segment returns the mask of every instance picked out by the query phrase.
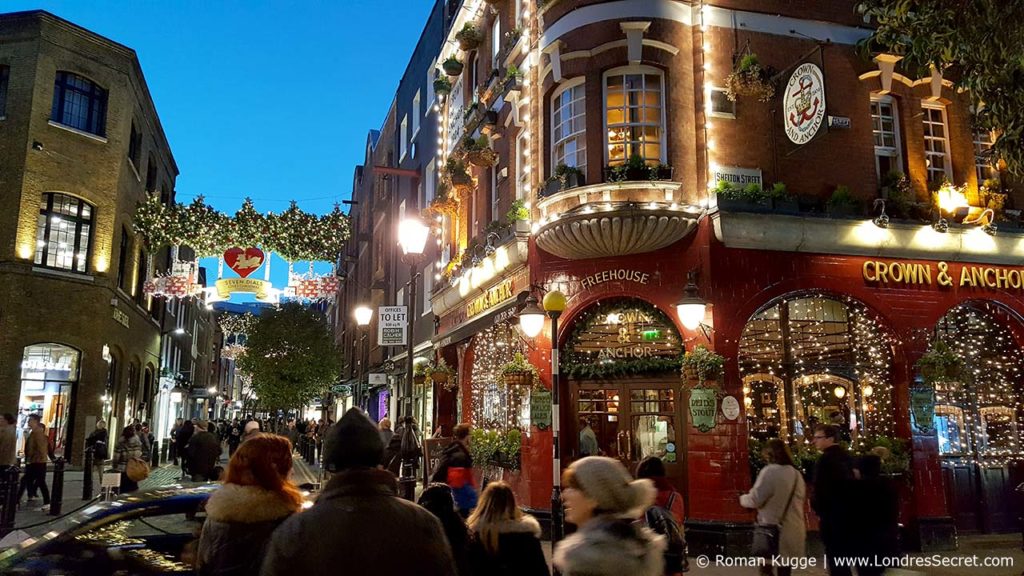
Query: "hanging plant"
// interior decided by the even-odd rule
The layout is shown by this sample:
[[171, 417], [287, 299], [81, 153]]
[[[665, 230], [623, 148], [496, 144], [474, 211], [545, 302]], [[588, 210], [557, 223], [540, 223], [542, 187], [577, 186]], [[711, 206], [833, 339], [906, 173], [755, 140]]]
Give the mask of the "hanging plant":
[[501, 367], [499, 381], [507, 386], [521, 386], [530, 387], [540, 378], [536, 369], [525, 357], [522, 353], [516, 352], [512, 360]]
[[470, 51], [475, 49], [483, 42], [483, 33], [472, 23], [467, 22], [461, 30], [456, 33], [455, 37], [459, 44], [461, 50], [466, 51]]
[[456, 56], [452, 55], [442, 63], [442, 67], [446, 74], [453, 77], [459, 76], [462, 72], [464, 67], [462, 62], [458, 60]]
[[445, 385], [449, 384], [455, 372], [453, 368], [447, 364], [443, 358], [440, 358], [436, 364], [428, 364], [426, 371], [426, 376], [430, 378], [434, 383]]
[[925, 382], [930, 384], [938, 381], [955, 380], [960, 377], [962, 370], [962, 363], [958, 355], [942, 340], [936, 340], [931, 345], [926, 353], [919, 359], [915, 365], [920, 371]]
[[497, 164], [498, 158], [497, 152], [490, 147], [489, 139], [486, 135], [482, 135], [478, 138], [474, 140], [471, 136], [467, 136], [464, 141], [464, 147], [466, 159], [472, 165], [484, 168], [489, 168]]
[[703, 345], [698, 345], [692, 350], [687, 352], [683, 355], [682, 362], [683, 373], [686, 380], [692, 382], [703, 382], [718, 379], [721, 374], [725, 358], [709, 350]]
[[514, 200], [511, 205], [509, 210], [506, 215], [506, 222], [511, 225], [513, 225], [518, 221], [530, 220], [530, 212], [523, 200]]
[[441, 95], [449, 95], [452, 89], [452, 83], [450, 79], [445, 76], [438, 76], [433, 82], [433, 87], [436, 94]]
[[740, 59], [736, 67], [726, 78], [726, 95], [731, 101], [735, 101], [739, 96], [754, 98], [761, 102], [768, 102], [775, 96], [775, 86], [771, 79], [772, 74], [770, 68], [760, 66], [757, 55], [748, 51]]
[[453, 157], [448, 159], [445, 167], [446, 173], [451, 184], [457, 187], [473, 185], [473, 179], [469, 174], [464, 163], [460, 160]]
[[416, 384], [423, 384], [426, 380], [430, 366], [428, 361], [415, 363], [413, 367], [413, 382]]

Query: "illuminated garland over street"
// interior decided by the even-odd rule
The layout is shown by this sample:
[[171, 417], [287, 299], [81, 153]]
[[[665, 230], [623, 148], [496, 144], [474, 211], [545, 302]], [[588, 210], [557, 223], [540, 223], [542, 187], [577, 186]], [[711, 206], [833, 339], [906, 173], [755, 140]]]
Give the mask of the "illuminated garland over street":
[[135, 232], [143, 235], [150, 250], [182, 245], [192, 247], [198, 258], [217, 256], [230, 247], [258, 246], [269, 252], [275, 252], [289, 262], [306, 261], [335, 261], [350, 233], [348, 219], [337, 204], [331, 213], [320, 216], [302, 211], [293, 200], [288, 209], [278, 215], [272, 212], [260, 215], [248, 197], [233, 217], [216, 210], [200, 196], [187, 206], [181, 204], [165, 205], [156, 195], [151, 195], [137, 207], [134, 223]]

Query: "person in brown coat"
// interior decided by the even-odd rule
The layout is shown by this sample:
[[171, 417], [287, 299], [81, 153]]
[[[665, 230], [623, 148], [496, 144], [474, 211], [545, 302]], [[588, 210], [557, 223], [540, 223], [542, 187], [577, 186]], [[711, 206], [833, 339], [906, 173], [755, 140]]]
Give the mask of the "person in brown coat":
[[45, 425], [41, 422], [41, 417], [37, 414], [29, 414], [28, 422], [31, 432], [26, 442], [25, 451], [26, 463], [25, 472], [20, 484], [18, 500], [28, 491], [30, 500], [34, 499], [37, 488], [42, 493], [44, 508], [49, 505], [50, 497], [49, 490], [46, 483], [46, 467], [49, 460], [49, 442], [47, 437]]
[[451, 576], [457, 573], [450, 548], [440, 523], [430, 512], [415, 504], [397, 497], [397, 480], [390, 472], [376, 468], [383, 456], [383, 445], [376, 426], [357, 408], [351, 408], [330, 431], [329, 451], [325, 453], [325, 463], [336, 471], [311, 509], [290, 517], [273, 533], [261, 571], [261, 576], [313, 576], [343, 574], [372, 574], [380, 576]]

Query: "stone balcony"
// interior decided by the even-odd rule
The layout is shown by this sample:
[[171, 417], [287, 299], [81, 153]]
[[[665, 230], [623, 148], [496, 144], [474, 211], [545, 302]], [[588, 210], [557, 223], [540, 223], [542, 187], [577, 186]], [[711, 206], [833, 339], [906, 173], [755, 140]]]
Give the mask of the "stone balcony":
[[582, 259], [619, 256], [644, 253], [660, 249], [679, 241], [694, 230], [700, 217], [705, 212], [702, 208], [683, 204], [680, 193], [681, 183], [670, 181], [621, 181], [582, 186], [561, 191], [539, 200], [540, 220], [533, 226], [537, 244], [543, 250], [565, 259]]

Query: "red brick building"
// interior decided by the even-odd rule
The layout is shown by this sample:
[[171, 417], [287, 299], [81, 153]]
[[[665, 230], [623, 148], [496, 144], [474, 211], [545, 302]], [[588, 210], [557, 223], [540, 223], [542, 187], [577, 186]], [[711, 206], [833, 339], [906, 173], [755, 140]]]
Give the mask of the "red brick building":
[[[886, 463], [904, 494], [901, 517], [913, 545], [936, 548], [952, 545], [956, 532], [1012, 530], [1009, 496], [1018, 479], [1022, 289], [1017, 205], [1024, 199], [1000, 181], [996, 162], [984, 154], [992, 137], [973, 130], [969, 97], [935, 72], [922, 77], [889, 55], [865, 56], [855, 46], [871, 32], [851, 1], [813, 2], [627, 0], [613, 1], [477, 1], [451, 4], [448, 37], [437, 60], [438, 89], [438, 155], [423, 160], [427, 207], [440, 247], [431, 301], [436, 320], [435, 353], [457, 371], [447, 383], [435, 385], [433, 422], [446, 434], [462, 420], [505, 440], [482, 473], [511, 481], [523, 505], [543, 514], [550, 509], [553, 442], [541, 389], [551, 387], [549, 326], [535, 339], [523, 335], [514, 316], [528, 297], [559, 289], [568, 299], [559, 323], [561, 463], [579, 457], [579, 424], [588, 420], [604, 453], [632, 466], [645, 456], [661, 457], [686, 500], [690, 549], [742, 550], [754, 516], [737, 503], [752, 481], [752, 455], [767, 437], [781, 435], [809, 462], [805, 439], [815, 421], [835, 420], [856, 450], [889, 445]], [[714, 383], [685, 382], [677, 358], [701, 343], [725, 357], [724, 375]], [[941, 378], [916, 368], [919, 358], [941, 339], [962, 368]], [[704, 320], [692, 330], [682, 326], [675, 307], [690, 280], [707, 304]], [[539, 388], [512, 385], [503, 375], [521, 352], [539, 372]], [[520, 452], [509, 449], [509, 430], [522, 437]]]

